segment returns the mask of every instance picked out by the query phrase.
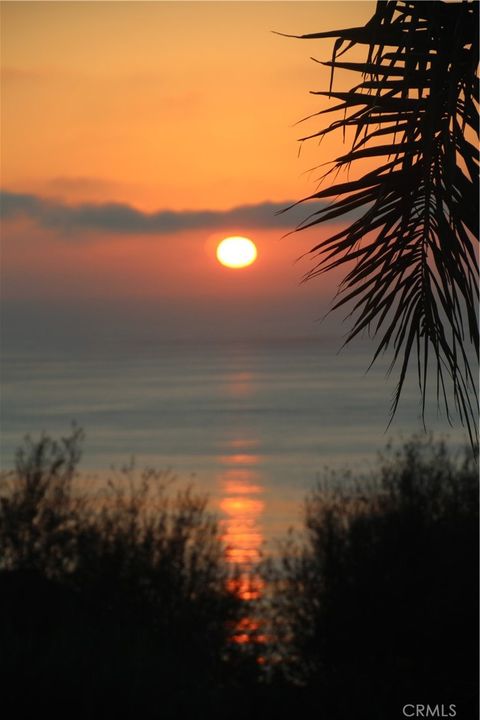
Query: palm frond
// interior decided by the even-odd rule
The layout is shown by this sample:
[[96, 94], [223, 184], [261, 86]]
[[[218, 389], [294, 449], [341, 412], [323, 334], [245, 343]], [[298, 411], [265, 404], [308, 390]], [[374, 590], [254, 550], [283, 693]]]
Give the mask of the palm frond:
[[[303, 35], [301, 39], [336, 38], [332, 59], [322, 64], [331, 68], [330, 89], [313, 93], [337, 101], [317, 116], [342, 111], [344, 116], [300, 140], [353, 129], [353, 140], [350, 150], [335, 159], [323, 179], [366, 158], [376, 158], [377, 167], [355, 180], [336, 183], [302, 200], [332, 199], [332, 203], [309, 216], [297, 229], [301, 230], [355, 211], [357, 216], [348, 226], [314, 246], [310, 251], [316, 260], [306, 279], [314, 278], [331, 269], [350, 264], [333, 309], [353, 303], [354, 323], [347, 337], [347, 343], [367, 328], [380, 338], [373, 360], [390, 347], [393, 352], [392, 367], [399, 365], [399, 376], [392, 404], [392, 418], [397, 408], [411, 359], [415, 353], [422, 403], [424, 412], [429, 362], [435, 362], [437, 403], [443, 401], [449, 418], [447, 377], [461, 421], [465, 424], [473, 447], [477, 447], [477, 394], [467, 348], [472, 344], [478, 354], [478, 269], [476, 255], [478, 236], [478, 141], [478, 2], [447, 3], [390, 0], [378, 2], [375, 13], [365, 27]], [[361, 75], [359, 82], [348, 92], [333, 91], [334, 71], [339, 68]], [[366, 45], [366, 62], [350, 62], [337, 59], [357, 44]]]

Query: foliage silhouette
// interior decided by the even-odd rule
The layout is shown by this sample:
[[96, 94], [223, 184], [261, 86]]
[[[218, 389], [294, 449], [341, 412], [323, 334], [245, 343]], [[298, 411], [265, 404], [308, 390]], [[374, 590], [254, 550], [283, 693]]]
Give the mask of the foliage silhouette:
[[[302, 138], [301, 142], [340, 130], [344, 138], [351, 132], [353, 139], [350, 151], [337, 158], [322, 180], [344, 169], [356, 168], [366, 158], [375, 158], [379, 165], [356, 179], [336, 183], [300, 201], [334, 199], [327, 207], [313, 212], [296, 230], [308, 228], [355, 211], [356, 217], [348, 226], [314, 246], [310, 252], [317, 260], [306, 279], [349, 264], [332, 310], [348, 304], [354, 307], [348, 316], [355, 318], [346, 343], [366, 329], [380, 338], [373, 360], [393, 345], [391, 369], [399, 362], [400, 370], [390, 416], [396, 411], [411, 358], [415, 354], [424, 412], [430, 354], [435, 358], [437, 404], [443, 402], [450, 420], [449, 390], [473, 445], [477, 449], [476, 414], [476, 385], [470, 365], [468, 346], [472, 343], [478, 355], [478, 270], [475, 246], [478, 239], [478, 2], [449, 3], [392, 0], [377, 2], [376, 11], [365, 26], [298, 36], [304, 39], [336, 38], [331, 61], [321, 64], [331, 67], [330, 89], [313, 93], [340, 101], [310, 117], [332, 112], [340, 114], [332, 123]], [[361, 75], [361, 79], [349, 92], [333, 91], [334, 72], [338, 67]], [[340, 58], [355, 45], [366, 45], [367, 53], [365, 62], [349, 62]]]
[[322, 712], [333, 720], [400, 717], [402, 705], [409, 702], [456, 704], [458, 717], [477, 717], [478, 560], [478, 484], [476, 464], [467, 451], [463, 460], [450, 457], [444, 445], [414, 438], [397, 451], [390, 448], [376, 471], [364, 479], [345, 474], [327, 476], [306, 501], [304, 536], [292, 535], [282, 546], [279, 559], [268, 568], [273, 595], [265, 608], [277, 640], [272, 652], [282, 660], [277, 666], [288, 681], [303, 685], [305, 707], [309, 707], [311, 718]]
[[193, 707], [200, 717], [211, 715], [228, 687], [234, 689], [239, 677], [251, 676], [255, 658], [237, 650], [231, 642], [229, 629], [242, 615], [241, 602], [227, 590], [228, 571], [216, 521], [207, 510], [206, 499], [187, 489], [173, 494], [171, 477], [148, 469], [138, 477], [130, 466], [113, 476], [101, 495], [87, 495], [76, 481], [82, 432], [76, 429], [59, 443], [46, 436], [35, 442], [28, 437], [17, 453], [15, 470], [3, 475], [0, 511], [0, 669], [3, 681], [2, 708], [17, 712], [46, 710], [49, 715], [65, 706], [69, 715], [109, 716], [113, 712], [128, 712], [131, 716], [176, 718], [191, 716]]
[[[0, 511], [0, 671], [2, 679], [1, 710], [9, 717], [44, 711], [51, 717], [110, 717], [117, 714], [146, 718], [276, 718], [285, 713], [307, 719], [321, 715], [336, 720], [396, 717], [406, 702], [453, 702], [465, 718], [475, 705], [476, 672], [478, 487], [476, 469], [470, 453], [462, 461], [449, 456], [444, 445], [412, 439], [397, 453], [390, 449], [376, 473], [365, 479], [346, 474], [328, 477], [307, 499], [304, 536], [292, 536], [282, 544], [280, 554], [263, 568], [267, 589], [263, 603], [263, 627], [270, 637], [267, 646], [234, 647], [230, 629], [248, 612], [228, 590], [230, 578], [216, 524], [203, 499], [187, 489], [174, 494], [170, 477], [150, 469], [137, 476], [131, 466], [114, 476], [100, 495], [83, 489], [77, 471], [82, 433], [78, 429], [61, 441], [27, 439], [18, 452], [15, 470], [2, 476]], [[267, 664], [259, 664], [258, 651], [266, 655]]]

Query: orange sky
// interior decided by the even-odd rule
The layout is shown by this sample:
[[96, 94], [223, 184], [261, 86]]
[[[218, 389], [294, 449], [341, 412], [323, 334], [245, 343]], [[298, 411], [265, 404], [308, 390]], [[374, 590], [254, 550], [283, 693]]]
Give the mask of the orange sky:
[[307, 93], [325, 83], [328, 72], [309, 60], [309, 55], [329, 55], [332, 41], [302, 42], [275, 36], [270, 30], [299, 33], [364, 23], [372, 12], [374, 2], [3, 2], [2, 6], [3, 126], [2, 185], [15, 190], [28, 190], [75, 199], [119, 199], [144, 209], [226, 207], [269, 199], [297, 198], [312, 188], [300, 174], [319, 158], [315, 152], [298, 161], [296, 140], [302, 130], [291, 125], [319, 107], [319, 100]]
[[[295, 122], [327, 104], [307, 92], [327, 86], [329, 71], [308, 59], [312, 56], [329, 59], [332, 41], [300, 41], [272, 35], [271, 30], [300, 33], [364, 24], [373, 12], [374, 2], [2, 2], [2, 189], [28, 195], [28, 204], [55, 200], [54, 217], [81, 203], [118, 203], [142, 213], [193, 210], [223, 211], [240, 206], [294, 200], [315, 191], [315, 176], [304, 171], [341, 153], [341, 138], [327, 138], [320, 148], [312, 142], [298, 157], [298, 137], [319, 124], [293, 127]], [[259, 248], [259, 262], [243, 272], [218, 267], [213, 257], [213, 243], [224, 235], [222, 228], [199, 226], [162, 234], [110, 227], [76, 226], [74, 221], [49, 223], [25, 212], [4, 222], [4, 295], [18, 298], [147, 297], [201, 296], [240, 298], [244, 295], [296, 297], [296, 293], [330, 295], [338, 278], [329, 278], [322, 284], [299, 292], [297, 284], [308, 265], [294, 266], [294, 260], [320, 237], [319, 233], [278, 240], [288, 227], [242, 227], [239, 221], [224, 230], [253, 237]], [[338, 74], [338, 88], [352, 83], [352, 76]]]

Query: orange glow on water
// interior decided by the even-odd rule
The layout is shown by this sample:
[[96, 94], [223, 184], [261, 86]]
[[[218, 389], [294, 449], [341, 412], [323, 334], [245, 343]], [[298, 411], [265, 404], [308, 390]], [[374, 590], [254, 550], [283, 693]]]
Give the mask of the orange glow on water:
[[242, 495], [234, 497], [226, 497], [220, 503], [220, 508], [228, 516], [223, 525], [224, 530], [222, 539], [226, 546], [226, 553], [227, 561], [233, 564], [251, 565], [260, 559], [260, 551], [263, 541], [263, 536], [256, 521], [263, 511], [264, 507], [263, 501]]
[[[249, 448], [258, 446], [258, 441], [253, 438], [235, 438], [228, 441], [228, 448]], [[234, 375], [234, 378], [242, 377], [242, 380], [249, 381], [252, 377], [252, 373], [239, 373]]]
[[222, 489], [225, 497], [258, 495], [263, 493], [264, 489], [261, 483], [261, 474], [249, 467], [231, 467], [222, 472], [220, 479], [221, 479]]
[[259, 441], [254, 437], [248, 435], [229, 439], [224, 445], [230, 452], [217, 458], [225, 468], [218, 476], [221, 497], [219, 508], [224, 517], [221, 523], [226, 560], [232, 567], [234, 573], [227, 583], [227, 589], [244, 603], [245, 614], [230, 630], [231, 641], [238, 645], [254, 646], [264, 644], [267, 640], [253, 604], [263, 596], [265, 584], [256, 567], [261, 558], [261, 551], [264, 540], [261, 521], [265, 508], [265, 502], [261, 496], [264, 491], [261, 472], [258, 468], [261, 462], [260, 453], [252, 453], [250, 449], [259, 447]]
[[[239, 479], [232, 485], [228, 478], [224, 488], [230, 493], [235, 492], [222, 498], [219, 504], [221, 510], [226, 517], [223, 523], [223, 533], [222, 538], [226, 548], [227, 562], [249, 568], [260, 559], [260, 552], [263, 541], [263, 535], [259, 526], [258, 521], [264, 510], [264, 502], [258, 496], [263, 490], [258, 484], [251, 485], [244, 480]], [[252, 493], [256, 497], [251, 497]]]
[[244, 617], [237, 625], [234, 633], [232, 637], [233, 641], [238, 644], [244, 644], [255, 643], [262, 644], [267, 641], [267, 637], [261, 630], [262, 623], [261, 622], [249, 617]]
[[263, 488], [258, 485], [249, 485], [247, 486], [240, 482], [232, 480], [226, 483], [226, 491], [230, 494], [237, 495], [250, 494], [263, 493]]
[[240, 453], [236, 454], [223, 456], [219, 459], [223, 464], [230, 465], [256, 465], [260, 462], [260, 458], [258, 455], [246, 453]]
[[[226, 384], [226, 391], [228, 395], [234, 398], [238, 398], [251, 396], [253, 393], [253, 374], [249, 372], [237, 372], [229, 375]], [[240, 438], [239, 443], [246, 442], [241, 439]]]
[[230, 591], [238, 597], [246, 601], [259, 599], [261, 596], [265, 586], [263, 579], [258, 574], [248, 575], [245, 574], [229, 580], [227, 586]]
[[[264, 503], [261, 501], [243, 497], [226, 497], [220, 503], [220, 507], [225, 513], [237, 519], [240, 517], [243, 522], [239, 522], [242, 527], [244, 521], [248, 519], [252, 519], [261, 513], [264, 507]], [[248, 492], [247, 488], [243, 487], [241, 490], [242, 494]]]
[[260, 463], [260, 457], [256, 454], [236, 452], [237, 450], [259, 445], [255, 438], [241, 437], [229, 441], [228, 446], [233, 452], [229, 455], [220, 456], [219, 461], [228, 467], [219, 476], [222, 497], [218, 505], [224, 517], [222, 521], [222, 539], [225, 545], [226, 560], [240, 572], [229, 581], [228, 587], [238, 597], [246, 601], [259, 599], [263, 588], [263, 582], [253, 568], [260, 559], [264, 538], [261, 527], [261, 518], [265, 508], [265, 503], [261, 496], [263, 492], [260, 473], [255, 467]]

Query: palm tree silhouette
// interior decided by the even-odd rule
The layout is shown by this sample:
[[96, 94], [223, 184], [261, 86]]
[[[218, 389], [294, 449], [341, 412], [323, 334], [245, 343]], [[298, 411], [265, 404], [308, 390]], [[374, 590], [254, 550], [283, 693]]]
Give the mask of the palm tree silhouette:
[[[343, 229], [309, 250], [316, 260], [306, 280], [350, 262], [332, 310], [353, 303], [351, 314], [354, 319], [345, 344], [365, 330], [380, 338], [372, 361], [389, 348], [394, 349], [390, 370], [398, 363], [400, 372], [392, 403], [391, 419], [397, 408], [410, 361], [415, 355], [424, 416], [428, 366], [433, 355], [437, 401], [444, 404], [449, 421], [452, 395], [462, 423], [466, 426], [473, 448], [477, 448], [476, 417], [477, 393], [468, 352], [472, 343], [478, 356], [477, 302], [478, 298], [478, 271], [476, 255], [478, 236], [478, 2], [449, 3], [390, 0], [377, 3], [376, 11], [364, 27], [294, 36], [304, 39], [336, 38], [331, 61], [322, 64], [331, 68], [330, 89], [315, 94], [333, 98], [339, 102], [315, 115], [341, 111], [343, 115], [300, 141], [322, 137], [336, 130], [354, 133], [350, 150], [336, 159], [321, 180], [366, 158], [376, 158], [377, 166], [357, 179], [336, 183], [300, 201], [333, 199], [331, 203], [308, 216], [295, 230], [334, 220], [354, 210], [354, 219]], [[333, 91], [334, 69], [342, 68], [361, 75], [358, 83], [348, 92]], [[366, 61], [350, 63], [342, 58], [353, 46], [366, 45]]]

